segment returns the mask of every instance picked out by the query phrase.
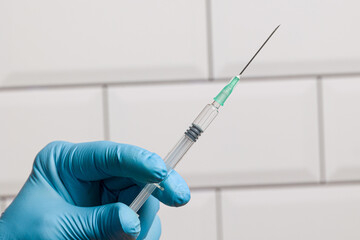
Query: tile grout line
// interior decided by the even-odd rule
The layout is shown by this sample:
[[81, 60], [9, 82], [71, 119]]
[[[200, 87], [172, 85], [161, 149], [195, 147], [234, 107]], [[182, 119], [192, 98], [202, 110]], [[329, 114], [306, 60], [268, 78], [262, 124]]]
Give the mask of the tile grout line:
[[[47, 89], [70, 88], [83, 88], [107, 86], [143, 86], [154, 85], [189, 84], [193, 84], [194, 82], [201, 83], [208, 83], [210, 78], [194, 78], [192, 79], [184, 79], [162, 80], [148, 80], [144, 81], [138, 80], [131, 81], [111, 82], [96, 82], [86, 83], [64, 84], [46, 84], [30, 85], [8, 86], [0, 86], [0, 92], [22, 90]], [[303, 74], [285, 75], [263, 76], [250, 76], [242, 78], [242, 82], [265, 81], [277, 81], [300, 80], [307, 80], [305, 78], [311, 79], [312, 78], [324, 77], [329, 78], [343, 76], [343, 77], [356, 76], [360, 76], [360, 72], [353, 72], [349, 73], [317, 74]], [[212, 82], [229, 82], [228, 78], [218, 77], [220, 78], [211, 78]]]
[[206, 10], [206, 21], [207, 41], [207, 45], [208, 69], [208, 77], [209, 81], [213, 81], [214, 78], [213, 73], [213, 51], [212, 32], [212, 18], [211, 9], [212, 11], [211, 4], [211, 0], [205, 0]]
[[109, 122], [109, 107], [108, 90], [108, 86], [106, 85], [102, 85], [102, 94], [103, 112], [103, 126], [104, 136], [104, 140], [110, 140]]
[[191, 191], [202, 190], [214, 190], [218, 189], [225, 190], [225, 189], [230, 190], [253, 190], [274, 189], [299, 188], [326, 187], [347, 186], [360, 186], [360, 181], [333, 181], [331, 182], [325, 182], [321, 184], [318, 183], [320, 182], [298, 183], [289, 183], [269, 184], [247, 185], [240, 185], [242, 184], [227, 186], [226, 185], [220, 186], [209, 186], [197, 187], [193, 187], [189, 186]]
[[215, 190], [215, 194], [216, 214], [216, 224], [217, 240], [223, 240], [223, 223], [222, 206], [221, 190], [220, 188], [216, 188]]
[[320, 174], [320, 183], [326, 183], [326, 172], [325, 151], [325, 142], [324, 129], [324, 125], [323, 96], [322, 77], [319, 76], [316, 81], [317, 81], [317, 95], [318, 115], [318, 141], [319, 146]]

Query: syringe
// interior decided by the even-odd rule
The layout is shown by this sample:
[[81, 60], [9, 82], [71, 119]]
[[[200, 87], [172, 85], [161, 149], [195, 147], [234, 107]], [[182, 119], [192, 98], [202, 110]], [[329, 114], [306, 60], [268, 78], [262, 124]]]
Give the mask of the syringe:
[[[205, 131], [218, 114], [219, 107], [224, 105], [225, 102], [232, 92], [235, 87], [239, 81], [242, 74], [256, 56], [271, 37], [279, 27], [280, 25], [275, 28], [275, 29], [261, 46], [251, 59], [245, 66], [241, 72], [237, 76], [233, 77], [230, 81], [220, 92], [214, 99], [212, 103], [205, 106], [189, 128], [178, 142], [166, 156], [164, 159], [168, 172], [174, 169], [179, 162], [186, 153], [196, 141], [201, 134]], [[162, 189], [159, 184], [147, 184], [141, 191], [134, 201], [130, 204], [130, 208], [136, 212], [138, 211], [152, 193], [157, 187]]]

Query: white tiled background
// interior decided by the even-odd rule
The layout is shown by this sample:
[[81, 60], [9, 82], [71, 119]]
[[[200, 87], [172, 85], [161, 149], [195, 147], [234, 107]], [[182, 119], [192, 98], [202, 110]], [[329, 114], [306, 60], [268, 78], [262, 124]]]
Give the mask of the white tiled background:
[[88, 1], [80, 0], [53, 2], [43, 0], [25, 1], [0, 1], [0, 211], [4, 210], [19, 190], [30, 172], [32, 162], [37, 152], [50, 141], [59, 140], [78, 142], [104, 139], [138, 145], [164, 156], [183, 133], [197, 114], [225, 84], [227, 79], [241, 69], [277, 24], [282, 24], [279, 30], [255, 60], [215, 121], [180, 163], [178, 169], [192, 188], [192, 200], [187, 206], [177, 209], [162, 207], [159, 214], [163, 225], [163, 239], [245, 239], [250, 240], [267, 239], [343, 239], [360, 239], [360, 51], [360, 28], [359, 1], [354, 0], [334, 1], [307, 0], [301, 1], [267, 0], [135, 1]]

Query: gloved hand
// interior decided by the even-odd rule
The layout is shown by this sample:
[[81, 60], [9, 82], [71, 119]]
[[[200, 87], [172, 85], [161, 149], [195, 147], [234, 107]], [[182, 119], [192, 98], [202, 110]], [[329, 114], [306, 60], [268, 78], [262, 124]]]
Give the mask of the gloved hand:
[[[38, 240], [63, 239], [159, 239], [161, 231], [160, 221], [156, 214], [159, 209], [159, 200], [165, 204], [172, 206], [178, 206], [186, 204], [190, 198], [190, 192], [186, 182], [173, 170], [168, 176], [164, 162], [159, 156], [146, 150], [135, 146], [104, 141], [76, 144], [65, 142], [52, 142], [39, 152], [35, 159], [32, 172], [22, 189], [13, 202], [2, 215], [0, 219], [0, 239]], [[138, 212], [139, 217], [128, 206], [140, 191], [142, 186], [146, 183], [162, 182], [165, 191], [157, 189]]]

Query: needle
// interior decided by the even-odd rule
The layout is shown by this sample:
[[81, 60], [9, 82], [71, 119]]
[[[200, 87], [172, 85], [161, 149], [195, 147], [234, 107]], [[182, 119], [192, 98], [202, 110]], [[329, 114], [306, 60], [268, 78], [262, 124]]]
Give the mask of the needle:
[[239, 74], [239, 75], [243, 75], [242, 74], [249, 65], [261, 50], [268, 41], [279, 27], [281, 26], [279, 24], [266, 40], [261, 46], [251, 59], [246, 65], [243, 69]]

